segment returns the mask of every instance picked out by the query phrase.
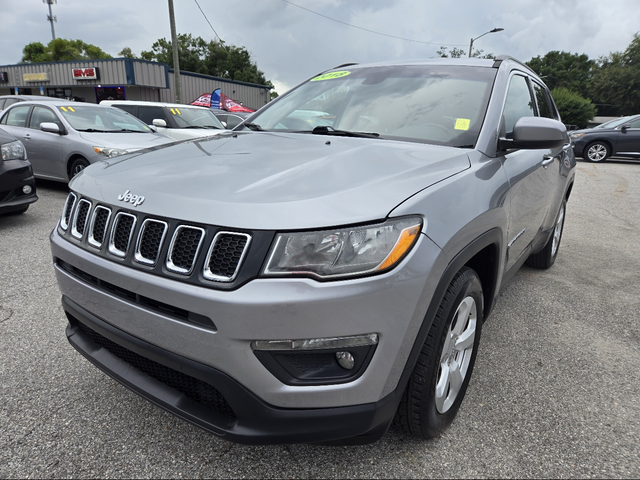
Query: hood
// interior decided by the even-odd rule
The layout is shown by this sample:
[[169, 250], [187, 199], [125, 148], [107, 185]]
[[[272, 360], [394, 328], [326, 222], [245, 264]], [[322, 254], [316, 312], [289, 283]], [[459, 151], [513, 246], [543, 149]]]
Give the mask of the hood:
[[133, 132], [113, 133], [87, 132], [78, 132], [81, 138], [95, 146], [119, 148], [132, 151], [167, 143], [175, 141], [167, 136], [157, 133], [137, 133]]
[[228, 133], [228, 131], [221, 129], [219, 130], [207, 128], [175, 128], [165, 129], [163, 128], [158, 131], [164, 135], [171, 136], [172, 138], [181, 140], [184, 139], [190, 139], [209, 136], [213, 136], [218, 135], [222, 133]]
[[[385, 218], [391, 210], [418, 191], [470, 167], [469, 158], [464, 150], [422, 144], [372, 139], [335, 137], [306, 134], [279, 134], [263, 132], [239, 132], [181, 142], [151, 151], [118, 157], [93, 164], [69, 184], [72, 189], [99, 201], [151, 214], [189, 221], [237, 228], [275, 230], [318, 228], [366, 222]], [[117, 200], [127, 189], [132, 195], [145, 196], [144, 202], [136, 207]]]

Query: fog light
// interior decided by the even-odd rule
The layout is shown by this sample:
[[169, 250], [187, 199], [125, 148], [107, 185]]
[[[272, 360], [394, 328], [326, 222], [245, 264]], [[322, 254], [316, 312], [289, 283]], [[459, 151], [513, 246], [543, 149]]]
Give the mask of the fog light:
[[344, 352], [336, 352], [336, 358], [340, 366], [347, 370], [353, 369], [355, 363], [355, 359], [351, 353], [342, 351]]
[[24, 185], [22, 189], [23, 193], [27, 195], [31, 193], [32, 191], [32, 187], [28, 185]]

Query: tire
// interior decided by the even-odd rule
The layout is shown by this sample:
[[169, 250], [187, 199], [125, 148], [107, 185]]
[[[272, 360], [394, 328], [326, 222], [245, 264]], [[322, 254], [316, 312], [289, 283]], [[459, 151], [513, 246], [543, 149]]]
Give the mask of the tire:
[[89, 162], [85, 159], [80, 157], [73, 161], [70, 168], [69, 180], [70, 180], [78, 174], [85, 168], [89, 166]]
[[611, 154], [611, 150], [609, 146], [602, 142], [597, 141], [588, 145], [584, 151], [584, 159], [591, 162], [603, 162], [608, 159]]
[[[458, 411], [465, 394], [472, 372], [479, 343], [483, 320], [483, 296], [481, 283], [475, 271], [464, 266], [454, 277], [448, 286], [401, 401], [394, 422], [407, 433], [418, 438], [427, 439], [438, 436], [452, 423]], [[464, 337], [466, 341], [456, 343], [456, 338]]]
[[563, 200], [560, 207], [552, 234], [544, 248], [539, 252], [528, 257], [525, 263], [532, 267], [542, 269], [549, 269], [554, 263], [558, 253], [563, 231], [564, 222], [566, 215], [566, 201]]

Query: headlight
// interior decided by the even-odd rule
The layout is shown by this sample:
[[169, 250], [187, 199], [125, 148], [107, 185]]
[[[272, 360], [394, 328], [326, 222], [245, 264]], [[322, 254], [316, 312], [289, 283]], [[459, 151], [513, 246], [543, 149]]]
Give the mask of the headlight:
[[110, 158], [114, 157], [128, 153], [126, 150], [117, 148], [106, 147], [102, 147], [94, 146], [93, 148], [95, 152], [101, 155], [103, 155]]
[[580, 138], [584, 136], [584, 133], [572, 133], [568, 136], [572, 139], [576, 139]]
[[422, 227], [422, 219], [418, 217], [404, 217], [375, 225], [334, 229], [312, 232], [281, 233], [277, 235], [262, 275], [271, 276], [295, 275], [316, 277], [320, 279], [335, 279], [381, 272], [391, 269], [400, 261], [416, 242]]
[[1, 157], [2, 161], [13, 160], [26, 160], [27, 158], [26, 150], [24, 146], [21, 141], [17, 140], [17, 141], [12, 142], [1, 145]]

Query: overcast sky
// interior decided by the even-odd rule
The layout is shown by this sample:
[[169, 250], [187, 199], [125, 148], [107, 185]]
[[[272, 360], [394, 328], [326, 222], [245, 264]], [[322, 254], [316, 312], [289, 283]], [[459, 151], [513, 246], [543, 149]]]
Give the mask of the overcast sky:
[[[470, 39], [496, 27], [505, 28], [503, 32], [488, 34], [475, 42], [473, 46], [495, 54], [508, 54], [524, 61], [552, 50], [584, 53], [595, 59], [610, 52], [624, 50], [640, 27], [640, 0], [438, 0], [290, 0], [197, 0], [219, 37], [229, 44], [246, 47], [259, 67], [281, 93], [320, 71], [348, 62], [362, 63], [395, 59], [433, 58], [441, 45], [456, 46], [468, 51]], [[58, 22], [54, 24], [57, 37], [82, 40], [98, 46], [114, 57], [127, 45], [137, 54], [142, 50], [150, 50], [153, 42], [162, 37], [170, 39], [170, 31], [167, 0], [60, 0], [52, 6]], [[51, 28], [47, 21], [48, 7], [42, 0], [0, 0], [0, 24], [2, 28], [2, 43], [0, 47], [0, 66], [19, 63], [25, 44], [38, 41], [47, 44], [51, 39]], [[194, 0], [174, 0], [178, 33], [188, 33], [210, 40], [217, 38]], [[388, 36], [372, 33], [363, 29], [379, 32]]]

